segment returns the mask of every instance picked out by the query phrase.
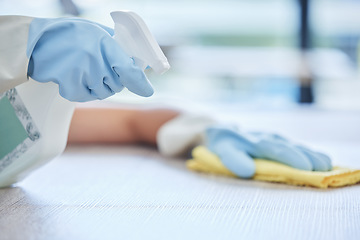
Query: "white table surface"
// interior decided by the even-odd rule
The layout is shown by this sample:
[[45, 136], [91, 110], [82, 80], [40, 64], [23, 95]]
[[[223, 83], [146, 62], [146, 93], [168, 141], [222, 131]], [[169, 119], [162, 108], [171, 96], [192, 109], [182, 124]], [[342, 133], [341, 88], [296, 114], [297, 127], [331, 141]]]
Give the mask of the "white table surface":
[[[77, 239], [266, 239], [360, 239], [360, 185], [336, 189], [325, 190], [211, 176], [188, 171], [185, 167], [183, 159], [167, 159], [158, 154], [155, 149], [138, 146], [72, 146], [62, 155], [22, 182], [18, 187], [0, 190], [0, 239]], [[360, 168], [360, 112], [334, 112], [302, 109], [297, 111], [263, 112], [251, 111], [226, 115], [222, 117], [235, 121], [249, 129], [272, 130], [306, 143], [329, 154], [335, 163]]]

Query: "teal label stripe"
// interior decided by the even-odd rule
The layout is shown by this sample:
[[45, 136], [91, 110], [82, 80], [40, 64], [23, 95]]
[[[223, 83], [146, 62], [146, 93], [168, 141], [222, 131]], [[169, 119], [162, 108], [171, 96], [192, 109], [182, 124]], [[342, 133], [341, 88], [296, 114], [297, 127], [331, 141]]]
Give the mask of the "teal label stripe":
[[16, 89], [11, 89], [0, 96], [0, 172], [4, 170], [8, 166], [23, 154], [36, 142], [40, 139], [40, 133], [17, 92]]
[[0, 137], [1, 135], [0, 142], [0, 160], [13, 150], [28, 137], [26, 131], [20, 121], [17, 117], [14, 110], [7, 97], [3, 97], [0, 101]]

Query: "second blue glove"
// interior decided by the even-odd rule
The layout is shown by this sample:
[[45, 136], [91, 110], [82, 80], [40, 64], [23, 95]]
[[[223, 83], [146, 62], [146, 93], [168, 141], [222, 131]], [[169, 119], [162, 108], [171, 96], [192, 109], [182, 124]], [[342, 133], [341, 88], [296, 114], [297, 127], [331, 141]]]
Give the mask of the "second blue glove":
[[330, 158], [324, 154], [312, 151], [306, 147], [295, 145], [279, 135], [263, 133], [244, 133], [228, 127], [215, 126], [207, 129], [206, 134], [207, 145], [208, 149], [217, 155], [228, 169], [238, 176], [244, 178], [249, 178], [253, 176], [255, 172], [255, 166], [253, 158], [259, 158], [273, 160], [302, 170], [315, 171], [327, 171], [332, 169]]

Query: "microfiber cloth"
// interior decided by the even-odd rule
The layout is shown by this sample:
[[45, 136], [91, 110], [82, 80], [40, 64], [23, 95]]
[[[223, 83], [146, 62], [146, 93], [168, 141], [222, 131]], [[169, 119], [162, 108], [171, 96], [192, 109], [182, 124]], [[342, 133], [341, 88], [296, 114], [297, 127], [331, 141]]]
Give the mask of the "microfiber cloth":
[[[317, 188], [340, 187], [348, 185], [352, 185], [360, 182], [360, 170], [356, 170], [340, 167], [333, 167], [333, 170], [325, 172], [315, 171], [307, 171], [296, 169], [280, 163], [268, 160], [260, 159], [254, 159], [256, 168], [256, 172], [252, 179], [254, 180], [283, 183], [293, 185], [317, 187]], [[199, 146], [193, 149], [192, 154], [193, 159], [188, 160], [186, 164], [189, 169], [191, 170], [213, 174], [235, 177], [237, 176], [226, 168], [218, 157], [203, 146]]]

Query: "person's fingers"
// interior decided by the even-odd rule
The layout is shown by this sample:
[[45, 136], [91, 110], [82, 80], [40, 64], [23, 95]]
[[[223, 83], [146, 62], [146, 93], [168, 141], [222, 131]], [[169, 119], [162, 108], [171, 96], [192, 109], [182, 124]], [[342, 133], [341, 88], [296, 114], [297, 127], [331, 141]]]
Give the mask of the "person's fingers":
[[83, 83], [84, 87], [88, 88], [90, 94], [96, 99], [102, 100], [109, 97], [113, 95], [117, 92], [119, 92], [124, 88], [121, 83], [119, 83], [117, 75], [113, 73], [108, 66], [107, 62], [101, 61], [96, 61], [92, 59], [89, 59], [87, 64], [83, 67], [88, 70], [84, 72], [80, 82]]
[[231, 139], [222, 138], [215, 143], [208, 146], [209, 150], [211, 151], [219, 157], [226, 168], [227, 168], [236, 175], [242, 178], [251, 178], [255, 173], [255, 164], [252, 158], [236, 146], [236, 142]]
[[74, 102], [85, 102], [95, 100], [97, 98], [90, 94], [90, 89], [87, 88], [87, 86], [83, 86], [79, 88], [75, 87], [70, 87], [69, 85], [61, 83], [60, 85], [59, 83], [59, 94], [64, 98]]
[[105, 62], [106, 63], [102, 63], [102, 67], [100, 62], [98, 64], [100, 69], [102, 69], [101, 71], [97, 71], [95, 66], [91, 69], [94, 69], [90, 75], [93, 78], [91, 82], [93, 84], [89, 84], [89, 87], [91, 94], [101, 100], [106, 98], [114, 94], [123, 90], [124, 88], [123, 84], [119, 81], [119, 78], [117, 74], [110, 68], [109, 68], [107, 63]]
[[312, 171], [313, 167], [312, 163], [308, 157], [299, 149], [298, 149], [284, 138], [278, 135], [262, 133], [238, 133], [233, 129], [221, 127], [213, 127], [208, 129], [207, 130], [207, 137], [209, 141], [209, 146], [211, 146], [224, 138], [229, 139], [236, 144], [238, 151], [241, 151], [254, 158], [261, 158], [276, 161], [298, 169]]
[[251, 140], [255, 140], [253, 142], [255, 143], [261, 140], [276, 141], [288, 142], [288, 140], [282, 136], [277, 134], [268, 133], [262, 132], [250, 132], [246, 134], [247, 136], [245, 137], [249, 137]]
[[302, 146], [297, 146], [309, 159], [312, 163], [314, 172], [315, 171], [328, 171], [332, 169], [331, 159], [326, 155], [321, 153], [315, 152]]
[[312, 151], [314, 155], [315, 154], [318, 157], [322, 159], [322, 161], [323, 161], [327, 164], [328, 168], [328, 170], [332, 170], [332, 162], [331, 158], [327, 155], [322, 153]]
[[133, 65], [129, 68], [125, 69], [121, 66], [116, 66], [113, 68], [115, 72], [119, 75], [119, 79], [122, 84], [130, 91], [138, 95], [145, 97], [149, 97], [153, 95], [154, 91], [152, 85], [142, 70], [138, 67], [134, 65]]
[[298, 169], [310, 171], [313, 170], [313, 165], [307, 156], [300, 150], [293, 145], [289, 143], [285, 142], [269, 141], [265, 140], [259, 142], [254, 148], [250, 150], [249, 154], [253, 157], [267, 159], [279, 162], [290, 166]]
[[134, 61], [128, 56], [125, 53], [115, 41], [115, 40], [110, 37], [103, 39], [103, 54], [105, 58], [104, 61], [107, 61], [109, 67], [118, 77], [118, 83], [123, 85], [125, 87], [130, 91], [138, 95], [142, 96], [147, 97], [151, 96], [154, 92], [153, 88], [151, 84], [142, 70], [134, 64]]
[[95, 97], [95, 98], [100, 100], [105, 99], [115, 94], [115, 92], [105, 83], [106, 79], [106, 77], [105, 77], [101, 80], [100, 78], [99, 81], [99, 85], [94, 87], [89, 87], [90, 93], [91, 95]]

